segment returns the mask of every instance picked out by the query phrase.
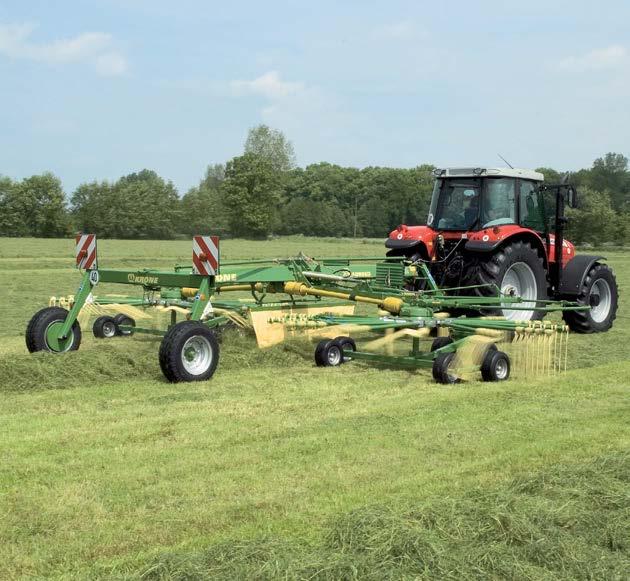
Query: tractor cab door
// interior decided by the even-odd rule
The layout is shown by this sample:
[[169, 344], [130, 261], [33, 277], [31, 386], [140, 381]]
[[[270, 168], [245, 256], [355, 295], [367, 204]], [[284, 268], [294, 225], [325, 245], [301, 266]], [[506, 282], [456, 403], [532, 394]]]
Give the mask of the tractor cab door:
[[519, 207], [520, 225], [526, 228], [531, 229], [542, 234], [546, 234], [548, 230], [547, 218], [547, 214], [543, 192], [540, 190], [539, 183], [528, 180], [519, 180], [520, 184], [519, 199]]
[[490, 177], [485, 179], [483, 196], [481, 210], [481, 218], [480, 223], [482, 228], [486, 228], [517, 223], [517, 207], [516, 203], [517, 183], [517, 179], [510, 177]]

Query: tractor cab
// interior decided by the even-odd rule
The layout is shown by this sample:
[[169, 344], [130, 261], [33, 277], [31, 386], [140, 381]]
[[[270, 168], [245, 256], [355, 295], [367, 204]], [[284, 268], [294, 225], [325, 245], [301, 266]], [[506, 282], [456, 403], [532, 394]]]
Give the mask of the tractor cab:
[[515, 169], [447, 169], [437, 170], [430, 209], [427, 220], [427, 226], [439, 232], [470, 232], [500, 226], [517, 224], [541, 232], [545, 231], [545, 212], [539, 192], [539, 187], [545, 178], [541, 173], [529, 170]]

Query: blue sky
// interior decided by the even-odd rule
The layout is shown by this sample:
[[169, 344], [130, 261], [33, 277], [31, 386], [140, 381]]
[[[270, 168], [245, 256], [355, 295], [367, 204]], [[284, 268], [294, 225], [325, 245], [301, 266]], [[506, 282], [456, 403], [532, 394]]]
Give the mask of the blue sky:
[[182, 193], [198, 182], [208, 164], [222, 162], [241, 152], [248, 128], [262, 122], [283, 131], [294, 145], [299, 165], [322, 161], [357, 166], [377, 165], [411, 167], [426, 161], [438, 165], [498, 165], [497, 151], [522, 168], [549, 165], [563, 170], [584, 167], [609, 150], [630, 155], [630, 1], [443, 1], [234, 1], [86, 0], [80, 1], [4, 0], [0, 5], [0, 173], [18, 178], [50, 169], [62, 179], [68, 194], [82, 181], [114, 178], [146, 167], [173, 181]]

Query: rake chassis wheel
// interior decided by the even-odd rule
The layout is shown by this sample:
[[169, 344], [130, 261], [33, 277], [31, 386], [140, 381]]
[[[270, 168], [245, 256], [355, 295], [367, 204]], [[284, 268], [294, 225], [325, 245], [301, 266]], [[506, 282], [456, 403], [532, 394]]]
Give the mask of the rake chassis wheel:
[[216, 370], [219, 360], [219, 345], [214, 332], [201, 322], [195, 321], [183, 321], [171, 327], [162, 340], [159, 352], [159, 360], [162, 371], [167, 380], [172, 383], [179, 382], [202, 381], [210, 379]]

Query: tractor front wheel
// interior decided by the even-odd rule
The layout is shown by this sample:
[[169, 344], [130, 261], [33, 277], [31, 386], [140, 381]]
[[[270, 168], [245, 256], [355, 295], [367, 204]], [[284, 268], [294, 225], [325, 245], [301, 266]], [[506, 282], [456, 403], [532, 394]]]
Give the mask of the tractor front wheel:
[[497, 296], [496, 287], [505, 297], [521, 297], [524, 301], [515, 305], [519, 309], [511, 308], [507, 301], [501, 309], [484, 309], [483, 314], [495, 314], [502, 315], [509, 320], [540, 320], [544, 317], [544, 312], [526, 309], [538, 306], [536, 302], [547, 299], [547, 280], [543, 257], [531, 243], [525, 241], [517, 240], [497, 250], [488, 256], [482, 255], [476, 257], [474, 270], [473, 283], [479, 285], [488, 285], [476, 288], [477, 296], [482, 297], [488, 297]]
[[618, 288], [614, 273], [607, 265], [597, 263], [590, 269], [585, 278], [576, 302], [592, 307], [587, 311], [563, 311], [563, 318], [573, 332], [586, 334], [606, 331], [611, 328], [616, 317], [618, 305]]
[[26, 329], [25, 338], [27, 348], [31, 353], [41, 351], [57, 352], [57, 353], [77, 350], [81, 342], [81, 329], [79, 323], [75, 320], [66, 338], [59, 338], [59, 333], [63, 326], [68, 314], [66, 309], [59, 307], [47, 307], [37, 312], [31, 319]]
[[179, 382], [204, 381], [212, 377], [217, 367], [219, 359], [219, 345], [214, 332], [201, 322], [195, 321], [183, 321], [171, 327], [162, 340], [159, 352], [159, 360], [162, 371], [167, 380], [172, 383]]

